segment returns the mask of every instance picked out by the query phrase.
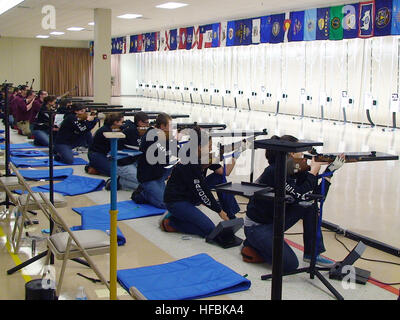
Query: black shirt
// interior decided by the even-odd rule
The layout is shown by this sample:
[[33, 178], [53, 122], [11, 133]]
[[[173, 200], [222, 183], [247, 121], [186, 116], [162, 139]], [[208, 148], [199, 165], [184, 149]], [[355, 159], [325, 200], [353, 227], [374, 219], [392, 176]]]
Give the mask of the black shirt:
[[47, 113], [48, 109], [45, 103], [43, 103], [34, 121], [33, 128], [33, 130], [37, 130], [44, 131], [48, 133], [49, 133], [49, 122], [50, 118], [49, 117], [49, 113]]
[[97, 152], [106, 155], [109, 153], [111, 148], [110, 143], [110, 139], [107, 139], [104, 135], [105, 132], [112, 132], [112, 131], [111, 127], [107, 125], [103, 125], [100, 129], [97, 130], [94, 136], [92, 145], [89, 148], [89, 152]]
[[[125, 148], [125, 147], [126, 145], [136, 147], [140, 147], [142, 139], [137, 129], [136, 125], [132, 124], [131, 126], [126, 127], [123, 131], [126, 137], [124, 137], [126, 138], [121, 140], [121, 145], [122, 143], [121, 149]], [[118, 160], [118, 165], [120, 166], [124, 166], [132, 164], [138, 160], [139, 156], [135, 156], [135, 157], [130, 156], [125, 158]], [[129, 149], [129, 147], [126, 147], [127, 148]]]
[[[296, 206], [301, 201], [305, 201], [305, 195], [310, 194], [317, 191], [318, 178], [310, 173], [308, 172], [302, 172], [292, 176], [288, 176], [286, 184], [286, 194], [293, 197], [294, 201], [293, 204], [287, 204], [286, 207]], [[263, 224], [273, 224], [274, 208], [274, 200], [257, 199], [254, 197], [250, 199], [247, 208], [247, 216], [255, 222]], [[271, 165], [266, 168], [262, 175], [257, 181], [259, 183], [270, 187], [275, 188], [275, 165]], [[329, 186], [329, 182], [325, 183]]]
[[212, 194], [206, 183], [201, 165], [197, 164], [177, 164], [173, 170], [170, 179], [168, 180], [164, 195], [164, 202], [166, 203], [186, 201], [196, 205], [200, 203], [203, 204], [212, 210], [218, 213], [222, 210], [220, 206]]
[[[138, 170], [137, 177], [139, 182], [142, 183], [146, 182], [160, 179], [164, 174], [164, 168], [169, 165], [170, 161], [170, 157], [173, 153], [170, 151], [170, 147], [173, 141], [167, 141], [163, 143], [159, 140], [158, 136], [152, 134], [155, 134], [154, 130], [160, 130], [153, 128], [149, 128], [146, 133], [142, 138], [139, 150], [143, 153], [138, 157]], [[146, 154], [150, 147], [155, 151], [150, 154], [159, 160], [154, 164], [149, 162], [149, 160]], [[149, 136], [150, 141], [146, 141]], [[151, 136], [150, 138], [149, 133]]]
[[83, 136], [88, 132], [89, 132], [93, 129], [97, 122], [97, 120], [91, 121], [84, 120], [82, 121], [78, 119], [75, 113], [74, 114], [70, 114], [66, 117], [62, 123], [56, 139], [56, 144], [75, 145], [79, 140]]

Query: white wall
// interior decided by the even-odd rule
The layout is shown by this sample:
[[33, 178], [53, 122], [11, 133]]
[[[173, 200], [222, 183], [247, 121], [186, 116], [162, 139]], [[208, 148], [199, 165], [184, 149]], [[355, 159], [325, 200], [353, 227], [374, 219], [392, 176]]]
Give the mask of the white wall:
[[6, 80], [17, 85], [24, 84], [29, 80], [29, 86], [34, 78], [35, 80], [33, 90], [40, 90], [40, 56], [41, 46], [62, 47], [69, 47], [84, 48], [89, 47], [89, 41], [77, 41], [45, 39], [19, 38], [1, 38], [0, 40], [0, 81], [2, 82]]
[[[277, 44], [263, 44], [255, 46], [205, 49], [199, 50], [143, 53], [124, 55], [121, 61], [123, 95], [132, 95], [136, 80], [144, 84], [160, 84], [172, 86], [172, 90], [160, 90], [159, 95], [168, 99], [181, 99], [182, 92], [186, 101], [190, 101], [189, 94], [183, 87], [199, 87], [199, 93], [192, 93], [192, 97], [195, 102], [209, 103], [211, 93], [213, 104], [222, 104], [222, 97], [227, 89], [232, 91], [232, 95], [224, 97], [225, 105], [234, 106], [234, 96], [239, 90], [245, 93], [237, 98], [238, 108], [248, 108], [248, 98], [252, 109], [275, 112], [278, 98], [284, 93], [288, 94], [288, 99], [280, 101], [280, 112], [295, 115], [301, 113], [300, 92], [303, 87], [313, 99], [305, 104], [305, 115], [318, 117], [320, 113], [320, 93], [325, 92], [334, 100], [325, 106], [325, 116], [332, 119], [343, 119], [341, 104], [342, 91], [347, 91], [354, 104], [347, 109], [347, 120], [367, 123], [364, 107], [364, 95], [370, 91], [379, 104], [371, 110], [372, 119], [376, 124], [391, 125], [390, 98], [392, 93], [399, 93], [398, 73], [399, 67], [398, 59], [400, 37], [379, 37], [365, 40], [357, 39], [338, 41], [320, 41]], [[139, 94], [155, 96], [155, 89], [138, 91]], [[267, 92], [272, 93], [272, 98], [265, 97]], [[221, 94], [214, 94], [214, 89], [219, 89]], [[203, 92], [204, 87], [210, 90], [208, 94]], [[177, 85], [181, 88], [179, 92], [174, 90]], [[253, 97], [251, 92], [256, 92], [257, 96]]]
[[124, 54], [120, 55], [121, 61], [120, 59], [121, 73], [121, 95], [124, 96], [136, 95], [137, 72], [137, 61], [138, 56], [135, 54]]

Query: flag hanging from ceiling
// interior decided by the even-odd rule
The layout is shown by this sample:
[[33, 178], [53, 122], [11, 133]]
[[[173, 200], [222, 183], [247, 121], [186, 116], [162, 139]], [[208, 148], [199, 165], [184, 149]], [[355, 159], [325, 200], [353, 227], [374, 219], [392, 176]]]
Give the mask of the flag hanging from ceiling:
[[194, 27], [187, 27], [186, 30], [187, 39], [186, 42], [186, 50], [190, 50], [192, 49], [193, 39], [193, 35]]
[[239, 20], [235, 21], [236, 30], [235, 33], [235, 44], [236, 46], [245, 45], [250, 45], [252, 41], [252, 20], [250, 19], [246, 19], [242, 20]]
[[140, 33], [137, 37], [137, 52], [143, 52], [143, 35], [141, 34]]
[[303, 41], [304, 39], [304, 26], [305, 12], [303, 11], [300, 11], [296, 12], [292, 12], [290, 15], [291, 25], [288, 37], [289, 42], [290, 41]]
[[116, 50], [116, 42], [115, 38], [112, 38], [111, 43], [111, 54], [115, 54]]
[[226, 21], [222, 22], [221, 23], [220, 31], [221, 29], [220, 38], [220, 47], [226, 47], [227, 43], [228, 29], [228, 22]]
[[284, 29], [285, 14], [277, 14], [275, 15], [271, 15], [271, 34], [270, 43], [280, 43], [284, 41], [285, 32]]
[[375, 1], [367, 1], [369, 2], [364, 2], [360, 3], [360, 13], [359, 20], [360, 18], [359, 25], [359, 32], [358, 36], [361, 38], [369, 38], [374, 36], [374, 32], [375, 12]]
[[192, 45], [192, 49], [196, 49], [201, 49], [201, 47], [199, 48], [200, 42], [200, 26], [194, 26], [193, 33]]
[[346, 39], [350, 39], [359, 37], [358, 36], [359, 25], [358, 27], [359, 19], [359, 4], [357, 3], [355, 4], [345, 5], [343, 8], [343, 15], [344, 15], [342, 24], [343, 26], [343, 38]]
[[186, 49], [187, 47], [187, 28], [179, 28], [179, 38], [178, 49]]
[[158, 50], [161, 51], [168, 51], [169, 49], [169, 31], [165, 30], [161, 30], [163, 31], [160, 31], [160, 35], [159, 46]]
[[252, 44], [259, 44], [261, 41], [261, 18], [257, 18], [252, 20]]
[[263, 16], [265, 17], [261, 17], [260, 35], [260, 39], [261, 43], [269, 43], [271, 38], [271, 31], [272, 27], [271, 20], [271, 16]]
[[130, 44], [129, 53], [136, 53], [137, 51], [137, 35], [131, 35], [130, 38]]
[[148, 52], [157, 51], [158, 49], [157, 45], [158, 41], [157, 37], [158, 33], [154, 32], [152, 33], [147, 33], [145, 36], [145, 51]]
[[328, 40], [329, 38], [330, 24], [330, 9], [329, 7], [327, 8], [321, 8], [317, 9], [317, 23], [316, 36], [316, 40]]
[[211, 48], [212, 44], [213, 34], [213, 25], [211, 24], [207, 25], [204, 25], [200, 27], [200, 33], [199, 44], [198, 48], [200, 49], [207, 48]]
[[172, 51], [177, 49], [177, 38], [178, 34], [177, 33], [177, 29], [173, 29], [169, 31], [169, 50], [171, 50]]
[[229, 21], [227, 24], [227, 37], [226, 46], [234, 46], [235, 44], [235, 39], [236, 25], [235, 21]]
[[219, 23], [214, 23], [212, 26], [212, 47], [220, 47], [221, 29], [221, 24]]
[[392, 13], [393, 1], [391, 0], [375, 0], [375, 25], [374, 36], [386, 36], [391, 34], [392, 18]]
[[290, 12], [286, 12], [288, 13], [285, 13], [285, 18], [283, 26], [284, 32], [284, 42], [289, 42], [289, 33], [291, 26], [292, 20], [291, 22], [290, 16]]
[[304, 26], [304, 40], [307, 41], [312, 41], [316, 40], [317, 20], [317, 9], [310, 9], [305, 11]]
[[342, 5], [340, 6], [335, 6], [330, 8], [330, 34], [329, 39], [332, 40], [342, 40], [343, 38], [343, 27], [342, 23], [343, 19], [343, 7]]
[[400, 35], [400, 0], [393, 0], [392, 15], [392, 25], [391, 34], [394, 35]]

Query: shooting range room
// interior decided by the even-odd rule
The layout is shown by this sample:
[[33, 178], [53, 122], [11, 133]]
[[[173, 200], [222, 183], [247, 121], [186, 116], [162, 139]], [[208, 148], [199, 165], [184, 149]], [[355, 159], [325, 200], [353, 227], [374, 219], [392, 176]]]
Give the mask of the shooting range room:
[[210, 0], [173, 2], [128, 0], [2, 0], [0, 10], [0, 300], [204, 300], [208, 301], [280, 300], [398, 300], [400, 295], [400, 128], [397, 122], [400, 109], [400, 0], [345, 1], [341, 0]]

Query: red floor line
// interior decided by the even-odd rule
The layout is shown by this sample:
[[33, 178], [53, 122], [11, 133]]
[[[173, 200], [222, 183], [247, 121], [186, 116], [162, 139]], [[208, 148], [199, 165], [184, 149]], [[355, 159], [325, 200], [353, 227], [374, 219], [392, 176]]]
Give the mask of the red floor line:
[[[381, 288], [394, 294], [398, 296], [400, 295], [400, 290], [392, 286], [385, 285], [379, 282], [375, 279], [371, 278], [370, 279], [368, 282]], [[286, 239], [285, 238], [286, 243], [291, 246], [299, 250], [304, 252], [304, 247], [290, 240]], [[325, 258], [335, 262], [337, 262], [327, 257], [322, 255]]]

